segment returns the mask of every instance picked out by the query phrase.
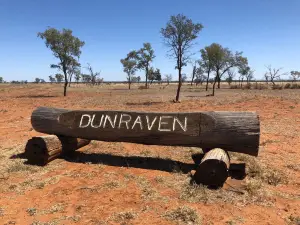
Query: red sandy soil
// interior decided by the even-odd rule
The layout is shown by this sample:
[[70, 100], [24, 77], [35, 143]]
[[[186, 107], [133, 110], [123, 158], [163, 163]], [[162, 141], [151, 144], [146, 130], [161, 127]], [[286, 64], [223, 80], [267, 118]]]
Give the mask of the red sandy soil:
[[[296, 90], [240, 90], [226, 89], [216, 90], [216, 97], [205, 97], [206, 93], [202, 88], [197, 87], [183, 86], [181, 103], [172, 103], [175, 93], [175, 87], [171, 86], [164, 88], [154, 85], [148, 90], [138, 90], [135, 85], [129, 92], [124, 85], [107, 85], [95, 87], [75, 86], [70, 88], [67, 97], [62, 97], [62, 85], [0, 85], [0, 224], [177, 224], [187, 224], [189, 219], [165, 216], [171, 211], [181, 206], [186, 206], [200, 218], [202, 224], [300, 224], [300, 92]], [[261, 123], [260, 152], [258, 158], [247, 157], [249, 165], [252, 159], [261, 166], [262, 170], [272, 173], [271, 181], [265, 178], [247, 176], [240, 181], [229, 177], [222, 190], [203, 190], [187, 198], [183, 193], [191, 187], [197, 189], [189, 184], [190, 172], [178, 170], [176, 161], [193, 166], [192, 154], [198, 149], [192, 148], [152, 146], [124, 143], [93, 142], [68, 158], [56, 159], [44, 167], [33, 166], [24, 164], [24, 160], [14, 156], [24, 151], [25, 144], [31, 137], [42, 135], [31, 128], [30, 118], [32, 111], [39, 106], [44, 106], [70, 109], [129, 110], [168, 112], [193, 111], [255, 111], [259, 114]], [[259, 182], [259, 189], [250, 195], [248, 182]], [[132, 156], [140, 156], [140, 162], [133, 161]], [[159, 164], [155, 164], [154, 158], [161, 160]], [[189, 224], [197, 224], [191, 220]], [[279, 181], [274, 183], [274, 179]]]

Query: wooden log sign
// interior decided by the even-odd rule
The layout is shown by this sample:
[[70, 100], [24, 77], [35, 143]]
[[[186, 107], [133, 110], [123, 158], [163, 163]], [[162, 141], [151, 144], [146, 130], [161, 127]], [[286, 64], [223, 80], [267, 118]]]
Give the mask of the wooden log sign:
[[127, 142], [154, 145], [183, 146], [194, 146], [204, 148], [221, 148], [225, 150], [249, 154], [249, 155], [258, 156], [260, 128], [258, 115], [253, 112], [195, 112], [169, 113], [147, 112], [115, 111], [94, 111], [70, 110], [42, 107], [33, 111], [31, 119], [32, 125], [36, 131], [44, 133], [95, 140], [114, 142]]

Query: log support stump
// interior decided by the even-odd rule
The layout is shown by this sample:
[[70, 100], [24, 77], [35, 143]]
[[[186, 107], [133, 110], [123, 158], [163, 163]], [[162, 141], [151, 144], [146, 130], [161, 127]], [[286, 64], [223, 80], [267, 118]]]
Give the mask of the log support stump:
[[228, 171], [230, 164], [230, 159], [228, 153], [222, 149], [218, 148], [216, 148], [207, 152], [202, 159], [194, 175], [194, 179], [197, 184], [201, 184], [213, 187], [222, 187], [228, 176]]
[[74, 151], [89, 144], [90, 140], [83, 139], [70, 137], [51, 135], [47, 135], [49, 136], [34, 137], [27, 142], [25, 149], [25, 156], [30, 164], [44, 165], [64, 154], [66, 154]]

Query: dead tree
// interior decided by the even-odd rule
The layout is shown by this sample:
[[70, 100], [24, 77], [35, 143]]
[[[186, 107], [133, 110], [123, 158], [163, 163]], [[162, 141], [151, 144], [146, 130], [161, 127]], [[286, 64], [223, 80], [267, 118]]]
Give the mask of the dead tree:
[[270, 65], [265, 67], [267, 68], [267, 71], [264, 76], [265, 76], [267, 83], [268, 81], [267, 79], [271, 79], [269, 80], [271, 81], [274, 86], [275, 84], [275, 80], [279, 80], [281, 76], [286, 75], [286, 73], [281, 73], [282, 68], [277, 68], [279, 69], [272, 68], [272, 66]]
[[99, 72], [94, 72], [93, 69], [89, 63], [87, 63], [88, 65], [89, 66], [85, 67], [90, 73], [92, 86], [93, 85], [97, 84], [96, 83], [97, 77], [100, 76], [101, 71]]

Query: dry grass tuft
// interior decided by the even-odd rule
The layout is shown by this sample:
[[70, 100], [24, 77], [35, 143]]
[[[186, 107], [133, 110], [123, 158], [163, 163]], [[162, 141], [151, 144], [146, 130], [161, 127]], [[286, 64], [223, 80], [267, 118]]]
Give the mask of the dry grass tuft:
[[252, 179], [248, 179], [247, 181], [246, 179], [245, 187], [244, 185], [246, 191], [252, 196], [254, 195], [258, 195], [261, 190], [263, 186], [262, 181], [260, 180]]
[[127, 211], [113, 214], [108, 220], [111, 220], [118, 223], [122, 223], [123, 224], [125, 222], [129, 222], [127, 221], [135, 219], [138, 215], [138, 214], [134, 212], [131, 210], [132, 211]]
[[297, 172], [300, 171], [300, 164], [288, 164], [286, 167], [289, 169], [293, 170]]
[[187, 206], [182, 206], [175, 209], [168, 211], [164, 214], [164, 217], [169, 220], [172, 221], [176, 222], [178, 224], [187, 224], [200, 225], [201, 223], [201, 218], [198, 214], [196, 210]]
[[123, 187], [126, 185], [118, 181], [110, 181], [108, 182], [103, 184], [103, 188], [108, 189], [114, 189], [118, 188]]
[[250, 178], [254, 178], [254, 179], [262, 181], [270, 185], [276, 186], [279, 184], [285, 184], [288, 182], [286, 176], [283, 172], [276, 170], [276, 169], [261, 165], [261, 164], [256, 158], [242, 154], [234, 153], [235, 154], [231, 154], [231, 157], [239, 161], [245, 162], [246, 164], [246, 175]]
[[44, 215], [45, 214], [49, 214], [60, 213], [64, 212], [66, 205], [62, 203], [57, 203], [59, 204], [56, 204], [52, 206], [49, 209], [43, 210], [38, 214]]
[[270, 185], [277, 186], [279, 184], [287, 184], [288, 182], [287, 178], [286, 177], [283, 173], [276, 170], [270, 169], [267, 168], [265, 172], [263, 174], [263, 180]]
[[290, 215], [287, 219], [288, 223], [292, 225], [292, 224], [295, 225], [299, 225], [300, 223], [300, 216], [296, 216]]
[[9, 165], [7, 169], [8, 174], [9, 173], [18, 172], [28, 172], [33, 173], [38, 172], [38, 168], [37, 168], [34, 166], [24, 164], [22, 161], [15, 161], [15, 162]]
[[29, 208], [25, 211], [31, 216], [33, 216], [37, 213], [37, 209], [33, 208]]
[[210, 200], [212, 200], [212, 196], [208, 196], [210, 195], [209, 191], [206, 186], [194, 184], [185, 184], [182, 188], [181, 194], [180, 195], [180, 199], [185, 200], [189, 202], [202, 202], [206, 203]]

